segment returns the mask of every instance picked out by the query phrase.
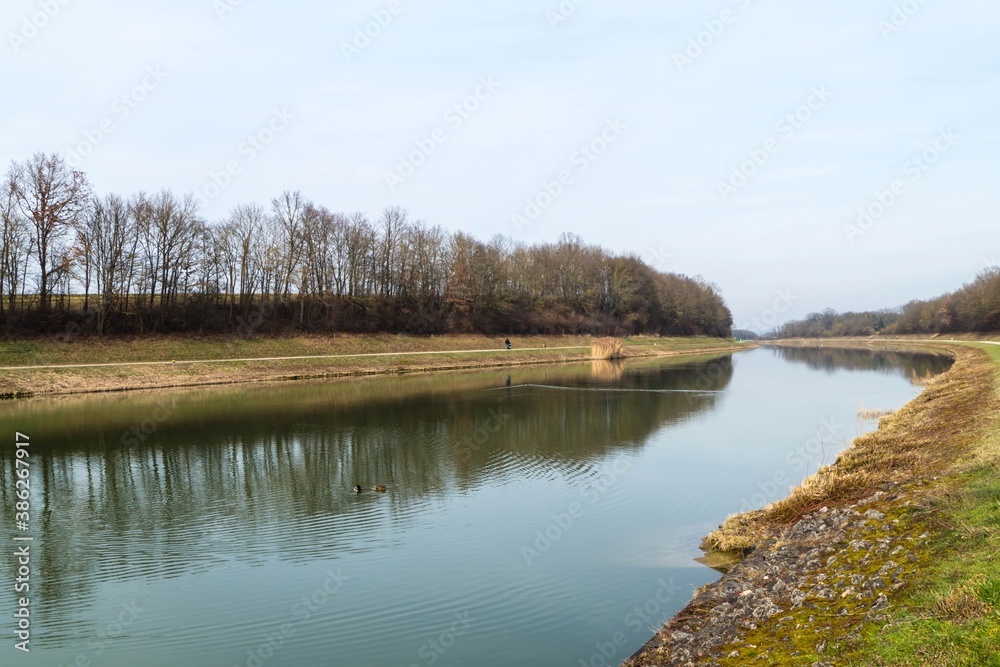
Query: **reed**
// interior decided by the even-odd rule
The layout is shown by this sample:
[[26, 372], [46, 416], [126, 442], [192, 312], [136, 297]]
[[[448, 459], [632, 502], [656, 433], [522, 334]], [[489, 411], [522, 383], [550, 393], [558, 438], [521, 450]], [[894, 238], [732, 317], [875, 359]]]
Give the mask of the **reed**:
[[593, 342], [591, 347], [592, 351], [591, 358], [597, 360], [609, 360], [625, 358], [624, 348], [622, 343], [619, 339], [609, 337], [599, 339]]
[[857, 415], [860, 420], [873, 420], [892, 415], [896, 412], [894, 409], [873, 409], [859, 408]]

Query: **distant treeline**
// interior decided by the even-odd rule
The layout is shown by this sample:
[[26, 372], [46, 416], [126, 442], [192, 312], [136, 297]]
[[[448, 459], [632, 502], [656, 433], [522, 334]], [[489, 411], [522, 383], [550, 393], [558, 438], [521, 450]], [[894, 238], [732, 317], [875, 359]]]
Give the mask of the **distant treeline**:
[[952, 293], [926, 301], [913, 301], [899, 308], [857, 313], [838, 313], [832, 310], [810, 314], [805, 319], [788, 323], [776, 330], [770, 337], [783, 338], [885, 335], [975, 332], [1000, 332], [1000, 268], [994, 267], [984, 271], [971, 283]]
[[615, 255], [567, 234], [556, 243], [528, 246], [497, 235], [487, 243], [409, 218], [404, 210], [389, 207], [374, 222], [361, 213], [343, 214], [307, 200], [299, 192], [286, 192], [265, 207], [255, 203], [237, 205], [225, 220], [207, 221], [200, 216], [195, 198], [169, 192], [95, 195], [84, 173], [70, 169], [59, 155], [39, 154], [10, 166], [0, 192], [0, 325], [9, 335], [83, 329], [97, 333], [198, 332], [274, 333], [292, 329], [310, 331], [444, 333], [448, 332], [730, 335], [732, 318], [717, 288], [701, 280], [657, 271], [633, 255]]

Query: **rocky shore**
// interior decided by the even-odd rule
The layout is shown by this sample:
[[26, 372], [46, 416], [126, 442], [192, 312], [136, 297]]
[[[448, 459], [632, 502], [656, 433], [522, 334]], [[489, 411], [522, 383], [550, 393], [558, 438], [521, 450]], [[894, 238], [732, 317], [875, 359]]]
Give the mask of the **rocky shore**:
[[849, 641], [856, 636], [851, 628], [864, 619], [879, 621], [918, 564], [911, 546], [929, 538], [926, 533], [915, 534], [916, 516], [911, 491], [890, 488], [845, 508], [821, 508], [759, 546], [719, 580], [700, 589], [688, 606], [662, 629], [640, 652], [624, 663], [626, 667], [746, 664], [778, 664], [768, 660], [771, 649], [754, 639], [762, 630], [771, 640], [796, 645], [791, 654], [816, 657], [815, 667], [828, 665], [820, 659], [832, 642]]
[[931, 381], [923, 394], [869, 434], [862, 436], [833, 464], [793, 491], [790, 497], [767, 508], [729, 519], [705, 544], [747, 541], [742, 560], [715, 582], [698, 589], [690, 603], [625, 663], [623, 667], [687, 666], [798, 665], [825, 667], [840, 663], [833, 658], [860, 649], [863, 629], [885, 627], [894, 611], [907, 610], [910, 598], [907, 585], [933, 567], [940, 545], [932, 540], [944, 530], [938, 508], [939, 499], [953, 492], [954, 477], [970, 465], [979, 435], [995, 410], [995, 368], [982, 353], [952, 347], [957, 362], [951, 371]]

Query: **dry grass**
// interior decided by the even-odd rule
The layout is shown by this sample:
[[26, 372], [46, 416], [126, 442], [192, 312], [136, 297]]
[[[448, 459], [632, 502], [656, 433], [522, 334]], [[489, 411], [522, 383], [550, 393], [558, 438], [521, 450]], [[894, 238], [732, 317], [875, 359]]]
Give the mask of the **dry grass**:
[[[211, 337], [153, 336], [130, 338], [81, 338], [66, 342], [53, 339], [20, 340], [0, 342], [0, 367], [15, 366], [19, 368], [0, 370], [0, 397], [98, 392], [324, 378], [342, 376], [509, 366], [589, 360], [592, 336], [528, 336], [516, 338], [514, 351], [503, 350], [503, 338], [474, 335], [422, 336], [375, 334], [363, 335], [263, 337], [251, 339]], [[644, 338], [626, 339], [628, 357], [663, 357], [731, 351], [746, 349], [753, 345], [738, 345], [727, 339], [695, 338]], [[36, 366], [53, 364], [135, 363], [152, 362], [158, 365], [49, 369]], [[388, 353], [392, 356], [318, 358], [314, 355], [364, 355]], [[286, 359], [299, 355], [310, 358]], [[252, 360], [269, 357], [274, 360]]]
[[938, 598], [933, 607], [934, 616], [939, 620], [958, 624], [964, 624], [974, 620], [986, 617], [991, 613], [992, 609], [978, 597], [974, 585], [967, 584], [958, 587]]
[[874, 409], [860, 408], [857, 414], [858, 418], [864, 420], [872, 420], [893, 415], [896, 411], [892, 409]]
[[592, 344], [591, 349], [591, 358], [597, 360], [608, 360], [621, 359], [625, 357], [624, 348], [622, 341], [616, 338], [609, 338], [596, 339]]
[[969, 464], [970, 449], [997, 405], [994, 389], [994, 367], [986, 355], [976, 350], [958, 346], [948, 350], [956, 356], [956, 363], [950, 371], [930, 381], [923, 394], [890, 417], [880, 420], [879, 429], [856, 439], [852, 447], [840, 455], [834, 465], [825, 467], [807, 479], [786, 498], [757, 511], [731, 517], [704, 540], [703, 548], [730, 551], [752, 548], [770, 536], [779, 528], [793, 523], [806, 514], [824, 506], [847, 505], [870, 495], [890, 482], [904, 483], [955, 471], [959, 463]]

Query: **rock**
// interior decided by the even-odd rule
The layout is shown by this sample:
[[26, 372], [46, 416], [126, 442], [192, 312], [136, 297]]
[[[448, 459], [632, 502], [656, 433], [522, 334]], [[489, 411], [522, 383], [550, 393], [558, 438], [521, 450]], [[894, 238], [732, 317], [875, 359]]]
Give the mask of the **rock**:
[[832, 589], [826, 586], [819, 586], [812, 591], [812, 592], [815, 597], [817, 597], [828, 600], [834, 600], [837, 596], [836, 592]]
[[879, 575], [883, 576], [894, 571], [900, 567], [900, 565], [894, 561], [890, 560], [891, 561], [886, 562], [878, 572]]
[[785, 611], [774, 602], [771, 598], [764, 598], [752, 613], [753, 618], [759, 621], [763, 621], [779, 613]]
[[885, 588], [884, 580], [880, 577], [874, 577], [866, 582], [863, 586], [866, 589], [872, 590]]
[[[856, 635], [857, 612], [871, 620], [885, 617], [890, 605], [888, 594], [901, 589], [903, 578], [914, 571], [915, 551], [911, 545], [929, 538], [927, 534], [917, 537], [906, 534], [910, 521], [906, 518], [889, 520], [883, 510], [902, 506], [900, 496], [878, 492], [861, 502], [844, 508], [821, 508], [769, 536], [718, 581], [700, 588], [688, 608], [667, 624], [647, 647], [647, 656], [667, 667], [716, 665], [727, 656], [736, 664], [775, 664], [779, 654], [801, 661], [804, 653], [824, 654], [831, 651], [830, 645]], [[742, 644], [749, 631], [764, 631], [774, 644], [752, 661], [746, 657], [750, 646]], [[798, 652], [790, 642], [811, 637], [810, 648]], [[813, 667], [834, 667], [828, 662], [815, 662]]]

